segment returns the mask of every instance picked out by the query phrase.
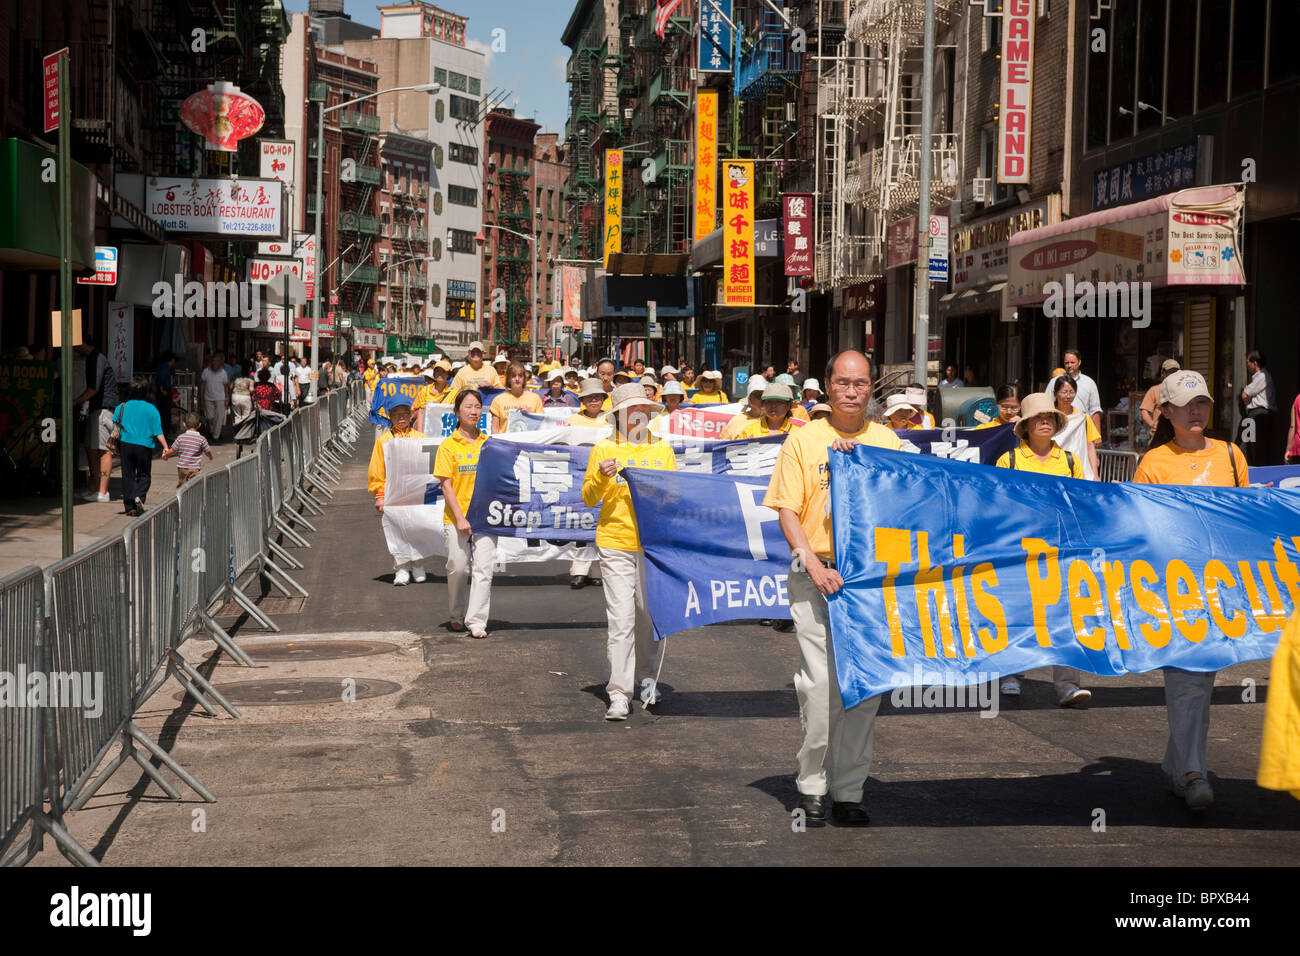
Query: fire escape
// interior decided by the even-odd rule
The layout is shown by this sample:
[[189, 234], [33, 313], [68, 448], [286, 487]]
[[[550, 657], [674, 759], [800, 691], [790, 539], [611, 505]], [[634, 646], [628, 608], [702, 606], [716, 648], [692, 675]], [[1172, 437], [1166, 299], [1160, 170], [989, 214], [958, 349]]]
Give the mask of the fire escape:
[[739, 153], [762, 161], [755, 164], [755, 195], [756, 215], [760, 218], [774, 218], [780, 215], [780, 198], [786, 165], [795, 159], [792, 140], [797, 124], [797, 98], [803, 66], [803, 54], [792, 41], [792, 34], [781, 14], [764, 5], [759, 11], [756, 31], [747, 37], [740, 63], [736, 95], [743, 102], [757, 105], [758, 109], [746, 111]]
[[570, 145], [570, 175], [568, 180], [567, 229], [569, 240], [568, 256], [574, 258], [592, 258], [600, 246], [600, 191], [602, 176], [604, 133], [607, 120], [605, 59], [608, 53], [602, 9], [597, 6], [592, 20], [584, 32], [567, 64], [566, 77], [570, 85], [570, 118], [566, 126], [566, 140]]
[[[374, 292], [380, 273], [373, 260], [373, 245], [380, 232], [380, 221], [374, 214], [374, 196], [383, 174], [377, 162], [379, 117], [356, 108], [341, 109], [338, 121], [342, 136], [342, 158], [355, 160], [355, 181], [344, 181], [340, 176], [339, 215], [340, 244], [354, 244], [346, 257], [340, 262], [341, 306], [355, 324], [385, 327], [393, 333], [392, 307], [390, 302], [390, 321], [382, 324], [375, 319]], [[314, 157], [314, 139], [308, 155]], [[363, 104], [373, 108], [373, 100]]]
[[[823, 288], [838, 287], [882, 276], [885, 233], [889, 223], [915, 212], [919, 201], [920, 113], [919, 49], [923, 42], [924, 0], [849, 0], [843, 41], [818, 57], [818, 134], [817, 181], [818, 205], [817, 284]], [[932, 166], [930, 194], [932, 204], [941, 203], [956, 195], [958, 171], [957, 133], [934, 133], [930, 143]], [[961, 5], [961, 0], [934, 0], [938, 31]]]
[[531, 279], [532, 251], [527, 241], [502, 229], [510, 229], [527, 235], [532, 232], [529, 159], [514, 166], [501, 165], [493, 177], [497, 199], [497, 223], [504, 228], [492, 230], [496, 249], [496, 281], [506, 292], [506, 320], [504, 326], [494, 324], [494, 342], [504, 345], [521, 344], [523, 330], [531, 317], [527, 289]]
[[[392, 221], [389, 228], [392, 259], [385, 265], [383, 276], [387, 283], [386, 296], [390, 310], [397, 308], [397, 321], [389, 333], [419, 337], [428, 337], [427, 319], [422, 312], [429, 287], [424, 262], [410, 261], [426, 255], [428, 236], [424, 223], [424, 204], [427, 198], [428, 186], [394, 176], [389, 191]], [[440, 304], [440, 289], [437, 301], [432, 302], [435, 308]]]

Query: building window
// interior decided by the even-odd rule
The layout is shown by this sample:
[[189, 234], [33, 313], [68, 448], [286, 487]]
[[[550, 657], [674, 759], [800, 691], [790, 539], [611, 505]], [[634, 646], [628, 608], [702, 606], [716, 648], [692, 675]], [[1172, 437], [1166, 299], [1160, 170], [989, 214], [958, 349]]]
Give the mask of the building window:
[[477, 318], [476, 301], [469, 299], [461, 299], [449, 297], [447, 301], [447, 308], [446, 317], [450, 320], [475, 321]]
[[449, 247], [452, 252], [466, 252], [473, 253], [476, 248], [474, 233], [465, 230], [453, 229], [450, 232], [450, 240]]
[[450, 203], [472, 207], [477, 206], [478, 193], [476, 189], [468, 187], [464, 187], [452, 184], [448, 186], [447, 198]]
[[[983, 52], [1000, 52], [1002, 45], [1002, 20], [1000, 16], [984, 16]], [[990, 12], [994, 10], [1002, 11], [1003, 0], [987, 0], [987, 7]]]
[[478, 163], [478, 151], [476, 147], [454, 142], [449, 144], [449, 156], [451, 161], [475, 165]]
[[479, 78], [470, 77], [468, 80], [468, 88], [467, 92], [476, 96], [481, 93], [481, 82]]
[[464, 75], [453, 71], [448, 73], [447, 86], [451, 89], [464, 92], [467, 91], [468, 78]]
[[450, 114], [453, 119], [474, 119], [477, 114], [477, 101], [450, 93]]
[[448, 79], [447, 70], [444, 68], [435, 68], [434, 73], [434, 82], [435, 82], [443, 86], [448, 86]]
[[1225, 102], [1227, 97], [1230, 25], [1231, 21], [1231, 0], [1201, 0], [1199, 35], [1199, 58], [1196, 108], [1197, 112]]
[[981, 130], [980, 178], [989, 179], [988, 194], [992, 202], [998, 202], [1011, 198], [1015, 193], [1017, 187], [1013, 184], [998, 184], [997, 179], [997, 142], [998, 138], [997, 127], [990, 126]]

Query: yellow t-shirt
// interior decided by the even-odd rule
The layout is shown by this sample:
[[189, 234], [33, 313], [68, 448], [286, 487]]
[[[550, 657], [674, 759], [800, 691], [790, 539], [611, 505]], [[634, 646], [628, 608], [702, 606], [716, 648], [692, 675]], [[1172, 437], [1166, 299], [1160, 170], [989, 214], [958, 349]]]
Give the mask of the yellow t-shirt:
[[975, 426], [975, 430], [985, 429], [999, 427], [1005, 424], [1012, 424], [1002, 422], [999, 418], [995, 418], [988, 422]]
[[595, 539], [597, 546], [626, 551], [641, 551], [641, 546], [629, 490], [622, 474], [609, 478], [600, 472], [599, 465], [604, 459], [615, 458], [620, 470], [626, 467], [638, 467], [677, 471], [675, 454], [668, 444], [653, 440], [642, 444], [633, 444], [624, 439], [604, 439], [592, 449], [582, 488], [584, 504], [589, 507], [601, 506]]
[[[476, 479], [477, 466], [482, 448], [487, 436], [480, 431], [477, 439], [472, 441], [463, 437], [459, 428], [440, 443], [435, 459], [433, 474], [439, 480], [450, 477], [453, 491], [463, 514], [467, 514], [471, 501]], [[455, 524], [450, 507], [444, 505], [444, 524]]]
[[694, 395], [687, 401], [691, 404], [726, 404], [728, 401], [726, 393], [720, 390], [709, 395], [701, 391], [696, 391]]
[[476, 371], [471, 366], [466, 365], [459, 369], [452, 381], [452, 386], [457, 392], [471, 388], [496, 387], [497, 375], [494, 368], [486, 364]]
[[368, 488], [377, 501], [383, 500], [386, 480], [386, 468], [383, 451], [383, 445], [393, 437], [412, 437], [421, 438], [426, 437], [424, 433], [409, 427], [406, 432], [398, 434], [391, 429], [386, 430], [375, 440], [368, 469]]
[[595, 418], [591, 418], [581, 411], [570, 417], [565, 423], [566, 426], [570, 426], [592, 428], [606, 428], [611, 427], [608, 422], [604, 417], [603, 413]]
[[429, 384], [422, 387], [417, 399], [418, 407], [423, 407], [429, 404], [441, 404], [448, 405], [453, 404], [457, 391], [449, 385], [445, 386], [442, 392], [435, 392], [435, 385]]
[[806, 422], [810, 421], [810, 417], [808, 412], [799, 402], [792, 405], [791, 413], [791, 417]]
[[1073, 456], [1073, 465], [1072, 469], [1064, 451], [1054, 442], [1048, 459], [1045, 463], [1038, 460], [1026, 442], [1022, 440], [1016, 450], [1001, 455], [996, 463], [996, 467], [1011, 468], [1010, 455], [1017, 455], [1014, 469], [1039, 474], [1084, 479], [1083, 465], [1078, 456]]
[[1200, 451], [1188, 451], [1171, 441], [1147, 452], [1139, 464], [1133, 479], [1136, 483], [1219, 486], [1224, 487], [1249, 487], [1248, 465], [1243, 452], [1237, 445], [1231, 443], [1231, 462], [1235, 462], [1235, 476], [1230, 462], [1229, 443], [1220, 440], [1206, 439], [1207, 447]]
[[759, 419], [752, 417], [745, 412], [741, 412], [730, 419], [719, 434], [718, 440], [731, 440], [739, 437], [741, 432], [748, 426]]
[[510, 410], [518, 408], [528, 412], [541, 412], [543, 408], [542, 399], [533, 392], [525, 391], [520, 395], [515, 396], [509, 392], [502, 393], [494, 398], [488, 410], [495, 420], [493, 432], [506, 432]]
[[367, 368], [365, 371], [363, 376], [365, 384], [368, 389], [373, 389], [374, 385], [379, 376], [377, 371], [372, 368]]
[[763, 504], [772, 509], [788, 508], [797, 515], [814, 553], [820, 557], [830, 559], [833, 555], [829, 491], [829, 446], [837, 438], [857, 438], [861, 444], [902, 451], [902, 444], [896, 435], [886, 427], [874, 422], [866, 422], [862, 430], [855, 433], [845, 433], [833, 428], [827, 420], [819, 420], [794, 430], [782, 445]]
[[793, 416], [786, 418], [779, 429], [774, 432], [768, 425], [766, 417], [752, 421], [742, 429], [736, 437], [742, 439], [764, 437], [777, 433], [788, 433], [795, 428]]

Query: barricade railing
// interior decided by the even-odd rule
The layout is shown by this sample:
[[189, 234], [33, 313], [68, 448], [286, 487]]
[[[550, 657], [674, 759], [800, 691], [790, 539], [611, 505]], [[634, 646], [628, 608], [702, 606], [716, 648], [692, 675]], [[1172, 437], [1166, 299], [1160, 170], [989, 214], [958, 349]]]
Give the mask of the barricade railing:
[[[0, 865], [23, 865], [41, 849], [43, 832], [51, 835], [62, 853], [75, 863], [94, 866], [98, 863], [62, 826], [62, 806], [55, 801], [47, 814], [44, 805], [47, 788], [52, 789], [56, 753], [53, 710], [43, 701], [27, 699], [28, 677], [35, 674], [49, 675], [48, 631], [44, 627], [45, 577], [38, 567], [29, 567], [0, 579], [0, 659], [22, 697], [0, 708]], [[19, 838], [30, 823], [29, 839], [21, 842]]]
[[1135, 474], [1138, 465], [1139, 457], [1136, 452], [1119, 450], [1103, 449], [1098, 449], [1096, 453], [1098, 466], [1098, 480], [1109, 482], [1124, 482], [1131, 481]]

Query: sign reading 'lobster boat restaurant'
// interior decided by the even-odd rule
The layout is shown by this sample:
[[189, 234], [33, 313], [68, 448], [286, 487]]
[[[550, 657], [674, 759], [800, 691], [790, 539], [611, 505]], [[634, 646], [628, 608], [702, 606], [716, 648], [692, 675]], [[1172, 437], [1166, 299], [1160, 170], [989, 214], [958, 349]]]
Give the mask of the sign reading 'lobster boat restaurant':
[[1028, 184], [1029, 178], [1034, 26], [1037, 0], [1005, 0], [1002, 17], [1003, 32], [1000, 113], [998, 136], [998, 183]]

